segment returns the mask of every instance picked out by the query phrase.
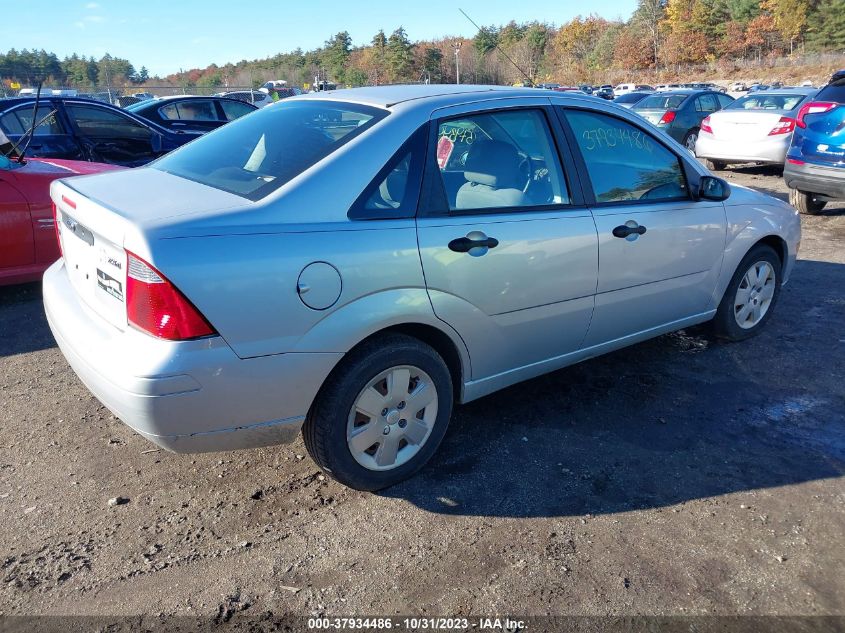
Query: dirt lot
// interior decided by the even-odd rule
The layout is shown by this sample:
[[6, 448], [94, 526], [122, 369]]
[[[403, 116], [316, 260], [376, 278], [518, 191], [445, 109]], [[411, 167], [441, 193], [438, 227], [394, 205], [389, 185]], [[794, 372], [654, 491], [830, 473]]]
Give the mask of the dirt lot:
[[[0, 511], [2, 518], [0, 605], [3, 614], [182, 614], [236, 621], [267, 610], [303, 614], [595, 614], [845, 614], [845, 288], [845, 205], [839, 204], [817, 217], [805, 217], [801, 259], [765, 333], [741, 344], [716, 344], [701, 329], [673, 334], [517, 386], [460, 408], [436, 459], [415, 479], [381, 494], [358, 494], [323, 478], [301, 444], [234, 453], [179, 456], [157, 450], [111, 416], [81, 385], [55, 346], [45, 322], [37, 285], [0, 290]], [[727, 171], [728, 179], [785, 197], [782, 179], [760, 168]], [[119, 495], [130, 501], [113, 507], [106, 502]]]

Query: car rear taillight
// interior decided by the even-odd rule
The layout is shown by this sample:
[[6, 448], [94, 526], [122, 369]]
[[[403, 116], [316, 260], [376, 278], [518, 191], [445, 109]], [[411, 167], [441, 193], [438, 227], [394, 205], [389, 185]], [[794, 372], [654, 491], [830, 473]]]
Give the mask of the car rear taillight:
[[158, 271], [147, 262], [127, 250], [127, 282], [126, 291], [127, 319], [130, 325], [156, 337], [171, 340], [186, 340], [217, 334], [214, 329], [187, 298], [168, 280]]
[[807, 115], [825, 113], [836, 108], [839, 104], [832, 102], [811, 102], [803, 105], [799, 110], [796, 121], [796, 125], [801, 128], [805, 128], [806, 126], [805, 118]]
[[781, 117], [779, 121], [774, 128], [770, 131], [768, 135], [771, 136], [777, 135], [786, 134], [793, 132], [795, 127], [796, 121], [789, 117]]
[[700, 125], [700, 130], [706, 133], [713, 134], [712, 128], [710, 124], [710, 117], [709, 115], [703, 119]]
[[662, 116], [658, 123], [659, 125], [668, 124], [675, 120], [676, 116], [676, 112], [671, 110], [665, 112]]
[[800, 159], [787, 158], [787, 162], [791, 164], [798, 165], [802, 165], [806, 164], [805, 161], [799, 160]]
[[54, 226], [55, 233], [59, 251], [60, 258], [63, 257], [63, 251], [60, 232], [59, 226], [59, 222], [57, 206], [54, 202], [51, 203]]

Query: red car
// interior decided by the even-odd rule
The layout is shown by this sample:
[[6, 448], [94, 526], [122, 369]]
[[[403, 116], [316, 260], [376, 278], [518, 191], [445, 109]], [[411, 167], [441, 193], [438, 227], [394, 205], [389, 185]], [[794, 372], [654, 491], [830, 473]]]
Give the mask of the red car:
[[96, 173], [121, 168], [116, 166], [90, 162], [46, 159], [27, 159], [23, 164], [0, 153], [0, 286], [39, 280], [44, 272], [60, 255], [54, 223], [54, 218], [49, 192], [51, 182], [56, 179], [79, 175]]

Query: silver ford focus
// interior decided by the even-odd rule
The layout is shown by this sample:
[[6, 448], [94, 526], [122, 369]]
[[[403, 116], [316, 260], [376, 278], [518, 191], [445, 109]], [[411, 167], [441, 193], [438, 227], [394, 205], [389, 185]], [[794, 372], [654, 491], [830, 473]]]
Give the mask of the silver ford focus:
[[367, 88], [293, 97], [237, 120], [143, 168], [55, 182], [51, 190], [63, 256], [44, 276], [44, 300], [49, 323], [62, 351], [83, 382], [115, 415], [156, 444], [177, 452], [226, 450], [291, 442], [301, 430], [310, 454], [327, 473], [352, 488], [376, 490], [405, 479], [425, 464], [443, 439], [455, 403], [465, 403], [512, 384], [679, 328], [710, 321], [717, 336], [736, 341], [756, 334], [767, 322], [794, 264], [801, 234], [797, 212], [779, 200], [713, 178], [684, 148], [626, 109], [588, 97], [526, 89], [433, 85]]

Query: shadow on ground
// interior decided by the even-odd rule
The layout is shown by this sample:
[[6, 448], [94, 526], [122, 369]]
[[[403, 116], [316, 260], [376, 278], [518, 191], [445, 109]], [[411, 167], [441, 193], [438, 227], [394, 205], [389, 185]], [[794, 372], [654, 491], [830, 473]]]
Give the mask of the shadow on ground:
[[451, 427], [435, 458], [418, 476], [381, 494], [405, 499], [429, 512], [488, 516], [543, 517], [607, 513], [661, 507], [700, 498], [840, 476], [845, 472], [845, 360], [845, 265], [801, 260], [763, 334], [748, 341], [730, 344], [713, 341], [703, 327], [672, 334], [538, 378], [458, 408]]
[[57, 346], [49, 330], [43, 308], [40, 283], [34, 283], [0, 287], [0, 357], [32, 352]]

